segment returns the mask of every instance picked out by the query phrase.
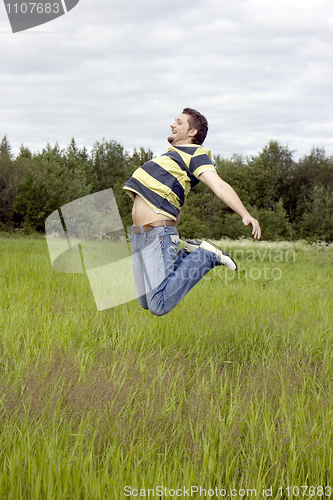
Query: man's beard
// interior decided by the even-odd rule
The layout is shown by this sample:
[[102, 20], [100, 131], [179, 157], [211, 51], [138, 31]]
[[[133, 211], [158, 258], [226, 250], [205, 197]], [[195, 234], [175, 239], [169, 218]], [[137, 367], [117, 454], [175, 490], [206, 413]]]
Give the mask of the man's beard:
[[174, 136], [172, 135], [170, 135], [167, 139], [170, 144], [172, 144], [174, 141]]

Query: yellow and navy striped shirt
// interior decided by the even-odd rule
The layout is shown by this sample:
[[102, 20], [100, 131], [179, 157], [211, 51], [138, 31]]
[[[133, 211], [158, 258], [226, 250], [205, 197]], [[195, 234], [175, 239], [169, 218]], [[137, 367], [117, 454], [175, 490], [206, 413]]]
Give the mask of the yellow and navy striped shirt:
[[199, 181], [199, 175], [206, 171], [215, 171], [209, 150], [200, 145], [191, 144], [193, 145], [175, 146], [170, 146], [167, 152], [147, 162], [136, 170], [130, 179], [128, 180], [123, 188], [128, 195], [134, 200], [134, 192], [140, 195], [146, 202], [151, 207], [157, 212], [166, 215], [175, 221], [177, 217], [188, 193]]

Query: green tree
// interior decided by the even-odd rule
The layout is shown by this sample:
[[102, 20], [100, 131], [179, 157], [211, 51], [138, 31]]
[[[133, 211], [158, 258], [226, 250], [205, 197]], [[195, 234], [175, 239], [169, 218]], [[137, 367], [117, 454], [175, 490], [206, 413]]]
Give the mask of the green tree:
[[285, 206], [291, 221], [294, 225], [295, 229], [300, 225], [305, 211], [309, 211], [309, 207], [314, 199], [313, 189], [320, 186], [333, 188], [333, 157], [327, 158], [323, 148], [313, 148], [308, 156], [307, 154], [295, 164], [286, 177]]
[[300, 229], [302, 237], [312, 241], [321, 240], [329, 242], [333, 241], [333, 186], [331, 185], [326, 187], [322, 185], [315, 185], [312, 189], [300, 223]]
[[[24, 177], [31, 161], [27, 156], [23, 160], [23, 156], [19, 154], [15, 160], [11, 152], [11, 147], [5, 135], [1, 143], [0, 160], [0, 227], [5, 230], [13, 230], [13, 213], [12, 208], [16, 198], [17, 190], [18, 185]], [[21, 146], [20, 152], [23, 151]]]
[[23, 158], [28, 159], [32, 159], [33, 156], [29, 148], [27, 148], [22, 144], [21, 144], [19, 152], [17, 156], [16, 155], [16, 159], [21, 159]]
[[139, 167], [153, 158], [153, 152], [148, 148], [147, 152], [142, 146], [139, 151], [135, 148], [134, 149], [132, 155], [131, 161], [134, 168], [138, 168]]
[[101, 142], [96, 142], [92, 150], [91, 155], [93, 171], [95, 176], [93, 184], [93, 192], [115, 187], [117, 181], [118, 183], [125, 182], [131, 174], [133, 170], [130, 154], [125, 150], [123, 146], [115, 141], [105, 141], [105, 139]]
[[13, 200], [15, 196], [15, 187], [13, 171], [13, 161], [9, 155], [9, 154], [2, 152], [0, 155], [0, 194], [1, 192], [0, 201], [0, 229], [8, 229], [11, 225], [11, 207]]
[[252, 191], [250, 201], [251, 204], [264, 209], [273, 209], [274, 206], [281, 198], [284, 202], [284, 195], [286, 187], [286, 178], [287, 174], [293, 167], [294, 163], [293, 156], [293, 152], [288, 149], [277, 142], [272, 140], [259, 154], [259, 155], [248, 160], [248, 174], [252, 182]]
[[56, 209], [69, 202], [86, 195], [90, 194], [92, 187], [88, 177], [89, 167], [89, 162], [80, 156], [79, 149], [74, 151], [72, 142], [66, 151], [60, 150], [57, 144], [52, 148], [49, 144], [39, 153], [33, 157], [33, 161], [24, 178], [17, 186], [17, 195], [12, 207], [14, 223], [17, 227], [36, 229], [38, 231], [44, 231], [45, 219]]
[[241, 155], [234, 154], [230, 159], [224, 159], [219, 156], [215, 156], [216, 171], [223, 180], [231, 185], [243, 202], [245, 206], [252, 206], [254, 197], [253, 194], [255, 189], [254, 180], [250, 173], [251, 173], [246, 159]]
[[7, 156], [11, 158], [12, 156], [11, 150], [11, 146], [7, 138], [7, 135], [5, 134], [0, 144], [0, 155], [3, 156]]

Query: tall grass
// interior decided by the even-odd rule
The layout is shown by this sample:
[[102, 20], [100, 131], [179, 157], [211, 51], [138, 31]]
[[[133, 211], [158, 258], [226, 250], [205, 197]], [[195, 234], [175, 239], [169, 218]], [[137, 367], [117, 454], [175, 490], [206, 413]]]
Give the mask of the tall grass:
[[[141, 489], [152, 497], [159, 485], [169, 489], [196, 486], [208, 489], [238, 490], [237, 498], [251, 496], [247, 489], [255, 489], [259, 498], [263, 489], [272, 488], [272, 498], [293, 498], [292, 486], [333, 486], [332, 442], [333, 430], [333, 393], [332, 246], [258, 242], [224, 240], [222, 244], [238, 261], [239, 271], [234, 274], [221, 267], [214, 269], [166, 316], [156, 317], [141, 309], [135, 301], [97, 313], [87, 276], [57, 273], [51, 267], [44, 238], [1, 238], [0, 243], [1, 266], [0, 347], [1, 430], [0, 435], [0, 499], [126, 499], [124, 486]], [[199, 490], [191, 498], [200, 498]]]

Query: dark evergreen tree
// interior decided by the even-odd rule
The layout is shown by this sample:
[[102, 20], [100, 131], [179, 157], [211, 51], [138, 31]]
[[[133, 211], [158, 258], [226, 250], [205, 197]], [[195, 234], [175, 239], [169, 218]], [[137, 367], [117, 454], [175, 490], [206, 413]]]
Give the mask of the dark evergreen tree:
[[5, 134], [0, 144], [0, 155], [2, 156], [6, 156], [12, 157], [11, 148], [11, 146], [7, 138], [7, 135]]
[[89, 167], [86, 160], [81, 158], [78, 149], [75, 153], [72, 142], [69, 146], [66, 151], [60, 149], [57, 143], [53, 148], [49, 144], [39, 153], [35, 155], [29, 169], [28, 169], [24, 178], [17, 186], [17, 195], [12, 208], [14, 224], [18, 227], [31, 228], [40, 231], [44, 231], [45, 220], [50, 213], [67, 203], [90, 193], [92, 188], [92, 184], [88, 177]]
[[123, 146], [115, 141], [105, 141], [104, 138], [102, 142], [96, 142], [91, 153], [92, 165], [94, 176], [93, 190], [98, 191], [110, 188], [114, 188], [116, 184], [124, 181], [132, 174], [133, 169], [130, 156]]
[[32, 155], [31, 151], [22, 144], [21, 144], [20, 148], [19, 153], [16, 158], [17, 159], [19, 158], [32, 159]]

